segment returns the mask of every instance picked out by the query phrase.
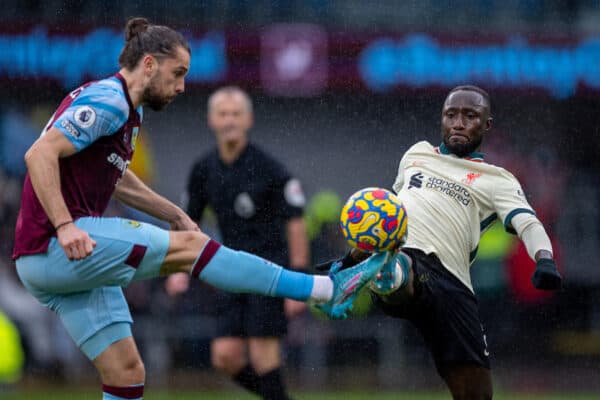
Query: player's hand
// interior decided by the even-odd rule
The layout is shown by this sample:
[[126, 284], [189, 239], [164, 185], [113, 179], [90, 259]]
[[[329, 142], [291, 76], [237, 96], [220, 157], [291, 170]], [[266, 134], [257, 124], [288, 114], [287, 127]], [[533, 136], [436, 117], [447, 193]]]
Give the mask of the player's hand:
[[549, 258], [541, 258], [537, 261], [535, 270], [531, 279], [535, 288], [542, 290], [558, 290], [561, 288], [562, 278], [553, 259]]
[[96, 241], [91, 238], [86, 231], [79, 228], [72, 222], [60, 227], [57, 231], [57, 238], [58, 242], [65, 252], [66, 255], [69, 260], [81, 260], [92, 254], [93, 250], [96, 245]]
[[189, 285], [190, 279], [189, 274], [182, 272], [180, 273], [176, 273], [169, 276], [168, 277], [165, 282], [165, 290], [169, 296], [174, 297], [185, 292], [189, 289]]
[[170, 226], [172, 230], [181, 231], [200, 231], [199, 226], [185, 213], [181, 212], [174, 220], [170, 221]]
[[298, 317], [306, 311], [307, 307], [306, 303], [290, 299], [285, 299], [284, 304], [284, 311], [285, 315], [288, 319], [292, 319]]

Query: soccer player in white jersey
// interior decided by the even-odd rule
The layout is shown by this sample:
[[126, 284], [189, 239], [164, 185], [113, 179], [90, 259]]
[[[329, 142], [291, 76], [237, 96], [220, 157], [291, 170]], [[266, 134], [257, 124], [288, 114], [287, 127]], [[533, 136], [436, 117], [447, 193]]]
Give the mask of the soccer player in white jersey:
[[[546, 290], [558, 290], [562, 279], [554, 263], [551, 243], [542, 225], [529, 204], [517, 179], [505, 169], [486, 163], [479, 149], [483, 139], [491, 129], [492, 121], [489, 96], [484, 90], [474, 86], [460, 86], [451, 90], [444, 103], [442, 113], [442, 143], [439, 147], [423, 141], [412, 146], [401, 159], [398, 174], [393, 187], [407, 209], [408, 219], [408, 237], [401, 250], [397, 251], [370, 286], [376, 304], [388, 315], [407, 319], [414, 323], [423, 336], [433, 356], [437, 370], [449, 388], [454, 399], [491, 399], [493, 393], [486, 341], [470, 279], [469, 267], [476, 254], [480, 237], [494, 221], [500, 220], [508, 232], [516, 233], [524, 243], [530, 256], [538, 263], [531, 281], [536, 288]], [[367, 256], [354, 251], [332, 265], [332, 270], [340, 270]]]

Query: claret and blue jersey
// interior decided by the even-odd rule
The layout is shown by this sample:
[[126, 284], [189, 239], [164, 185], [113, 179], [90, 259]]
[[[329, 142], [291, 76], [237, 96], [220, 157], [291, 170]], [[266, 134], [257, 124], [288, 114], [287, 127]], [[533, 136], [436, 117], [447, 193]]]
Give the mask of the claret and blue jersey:
[[[60, 159], [60, 176], [62, 193], [69, 211], [74, 219], [86, 216], [101, 216], [105, 210], [119, 180], [125, 172], [132, 157], [142, 118], [142, 107], [134, 108], [128, 93], [126, 83], [123, 77], [118, 73], [109, 78], [84, 84], [66, 96], [44, 130], [43, 134], [53, 126], [65, 135], [77, 150], [76, 154]], [[34, 191], [28, 174], [24, 186], [19, 216], [17, 221], [15, 247], [13, 254], [15, 259], [22, 255], [42, 253], [47, 250], [49, 241], [55, 232]]]

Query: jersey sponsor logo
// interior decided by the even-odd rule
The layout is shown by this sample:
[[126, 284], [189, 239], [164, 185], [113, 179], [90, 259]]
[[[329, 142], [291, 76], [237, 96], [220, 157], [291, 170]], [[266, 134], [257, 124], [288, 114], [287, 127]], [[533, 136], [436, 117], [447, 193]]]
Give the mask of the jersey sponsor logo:
[[76, 138], [80, 137], [80, 133], [68, 120], [64, 119], [63, 119], [60, 124], [70, 135]]
[[478, 178], [482, 176], [482, 173], [479, 173], [471, 172], [467, 174], [466, 178], [464, 178], [460, 181], [468, 185], [472, 185], [475, 181]]
[[428, 177], [425, 188], [436, 190], [448, 196], [453, 198], [465, 206], [467, 206], [470, 204], [471, 200], [470, 194], [468, 190], [455, 182], [445, 180], [440, 178], [432, 177]]
[[303, 207], [306, 203], [306, 199], [304, 194], [299, 179], [291, 179], [284, 185], [284, 196], [287, 202], [291, 205], [295, 207]]
[[76, 124], [82, 128], [88, 128], [94, 124], [96, 117], [96, 113], [91, 107], [87, 106], [81, 106], [75, 110], [74, 115], [74, 120]]
[[254, 202], [250, 196], [247, 192], [243, 192], [237, 196], [234, 202], [234, 211], [242, 218], [248, 219], [255, 215], [256, 209]]
[[120, 156], [117, 154], [113, 152], [107, 157], [107, 161], [111, 164], [118, 168], [121, 172], [123, 175], [127, 169], [130, 162], [129, 160], [125, 160]]
[[414, 187], [417, 188], [421, 188], [424, 176], [421, 172], [416, 172], [418, 173], [413, 174], [410, 178], [408, 189], [410, 189]]

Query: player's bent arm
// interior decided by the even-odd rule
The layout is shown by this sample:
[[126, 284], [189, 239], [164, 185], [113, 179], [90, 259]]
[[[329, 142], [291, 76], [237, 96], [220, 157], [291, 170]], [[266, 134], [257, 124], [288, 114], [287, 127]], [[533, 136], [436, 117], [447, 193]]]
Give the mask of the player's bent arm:
[[82, 259], [92, 253], [95, 243], [86, 232], [79, 229], [73, 224], [72, 217], [67, 207], [61, 191], [59, 158], [68, 157], [76, 152], [74, 145], [57, 129], [53, 127], [43, 134], [30, 148], [25, 155], [25, 160], [33, 188], [37, 197], [45, 211], [50, 221], [57, 230], [57, 239], [69, 259]]
[[60, 185], [59, 158], [70, 156], [76, 152], [74, 145], [57, 128], [51, 128], [34, 143], [25, 154], [25, 160], [34, 190], [50, 221], [55, 226], [59, 225], [72, 219], [61, 192]]
[[198, 226], [189, 217], [182, 209], [167, 199], [155, 192], [150, 188], [130, 170], [126, 170], [123, 176], [115, 188], [114, 196], [122, 202], [134, 208], [144, 212], [156, 218], [170, 223], [173, 229], [178, 230], [199, 230]]
[[549, 238], [540, 221], [535, 216], [528, 213], [521, 213], [513, 217], [511, 224], [523, 242], [531, 258], [536, 261], [536, 268], [532, 277], [532, 283], [536, 288], [546, 290], [555, 290], [560, 289], [562, 282], [562, 278], [553, 259], [552, 246]]
[[521, 213], [514, 216], [511, 222], [513, 227], [524, 244], [530, 257], [536, 262], [539, 258], [553, 258], [553, 254], [551, 242], [542, 224], [536, 216], [528, 213]]

